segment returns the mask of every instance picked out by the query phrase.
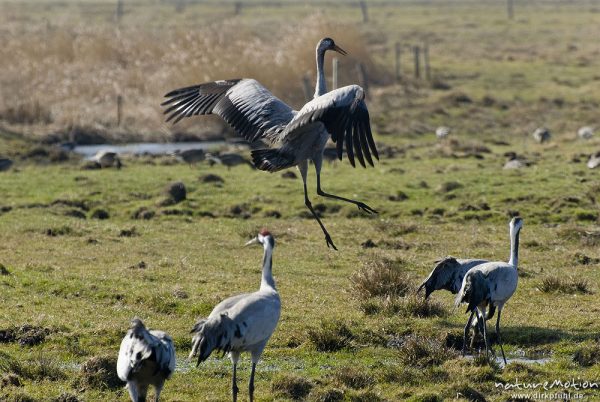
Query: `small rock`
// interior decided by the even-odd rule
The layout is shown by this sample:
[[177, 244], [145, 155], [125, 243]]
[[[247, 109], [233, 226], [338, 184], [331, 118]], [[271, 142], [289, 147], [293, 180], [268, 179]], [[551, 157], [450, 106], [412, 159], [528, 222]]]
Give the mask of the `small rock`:
[[287, 171], [283, 173], [282, 173], [281, 177], [287, 179], [297, 179], [297, 176], [295, 172], [291, 171]]
[[103, 209], [97, 209], [92, 212], [91, 217], [93, 219], [97, 219], [102, 220], [109, 219], [110, 215], [109, 215], [108, 211], [107, 211]]

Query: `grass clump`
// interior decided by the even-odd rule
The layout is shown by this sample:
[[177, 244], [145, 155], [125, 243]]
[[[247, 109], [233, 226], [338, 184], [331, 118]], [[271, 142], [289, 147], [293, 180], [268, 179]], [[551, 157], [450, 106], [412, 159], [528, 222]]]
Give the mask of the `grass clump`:
[[552, 275], [544, 278], [538, 288], [541, 291], [545, 293], [551, 293], [578, 294], [591, 294], [589, 283], [585, 278], [576, 278], [570, 277], [565, 279]]
[[589, 344], [585, 344], [578, 348], [575, 352], [573, 356], [573, 361], [583, 367], [589, 367], [594, 365], [600, 363], [600, 342], [596, 341], [596, 342]]
[[310, 392], [309, 401], [320, 402], [336, 402], [344, 400], [344, 392], [342, 389], [334, 388], [328, 388], [324, 389], [316, 389]]
[[441, 341], [435, 338], [413, 334], [402, 337], [396, 344], [399, 354], [400, 360], [406, 365], [423, 368], [439, 365], [457, 355], [457, 353], [448, 347]]
[[116, 356], [95, 356], [86, 361], [81, 367], [80, 380], [83, 386], [94, 388], [103, 389], [107, 388], [114, 389], [121, 387], [123, 383], [118, 377], [116, 370]]
[[307, 397], [314, 385], [308, 380], [299, 376], [291, 374], [282, 374], [273, 379], [271, 386], [273, 392], [281, 396], [296, 400], [302, 400]]
[[334, 374], [334, 378], [336, 382], [347, 387], [354, 389], [362, 389], [370, 386], [374, 384], [375, 380], [371, 375], [365, 373], [357, 367], [344, 367], [337, 370]]
[[410, 281], [407, 275], [401, 270], [402, 262], [384, 258], [365, 263], [362, 268], [357, 271], [350, 277], [351, 289], [359, 298], [364, 299], [371, 297], [385, 296], [403, 296], [410, 290]]
[[438, 302], [430, 300], [426, 300], [414, 294], [409, 294], [403, 297], [370, 298], [360, 303], [360, 309], [367, 315], [384, 314], [389, 316], [396, 315], [404, 317], [424, 318], [433, 317], [443, 317], [447, 315], [446, 309]]
[[309, 339], [318, 351], [327, 352], [333, 352], [350, 347], [354, 336], [350, 330], [344, 322], [337, 320], [327, 321], [322, 319], [320, 328], [315, 328], [309, 329], [308, 334]]

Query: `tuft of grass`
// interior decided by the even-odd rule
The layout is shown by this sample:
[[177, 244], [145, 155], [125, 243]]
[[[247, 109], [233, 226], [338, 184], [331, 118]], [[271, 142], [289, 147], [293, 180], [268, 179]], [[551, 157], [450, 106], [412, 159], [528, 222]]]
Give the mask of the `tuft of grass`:
[[362, 370], [355, 367], [347, 366], [349, 367], [343, 367], [338, 369], [333, 375], [335, 382], [340, 384], [353, 389], [360, 389], [368, 387], [374, 384], [375, 380], [371, 375], [367, 374]]
[[581, 345], [575, 352], [573, 356], [573, 361], [583, 367], [589, 367], [594, 365], [600, 363], [600, 342], [596, 341], [597, 342]]
[[308, 396], [314, 385], [308, 380], [295, 374], [281, 374], [273, 379], [271, 385], [271, 390], [278, 395], [295, 400], [303, 400]]
[[572, 278], [574, 277], [562, 278], [552, 275], [543, 279], [538, 288], [541, 291], [545, 293], [554, 293], [552, 292], [568, 294], [591, 294], [589, 283], [585, 278]]
[[79, 378], [82, 385], [88, 387], [102, 389], [115, 389], [120, 387], [124, 384], [118, 377], [116, 370], [116, 357], [112, 355], [107, 355], [105, 356], [95, 356], [86, 361], [82, 366]]
[[313, 389], [310, 394], [309, 399], [310, 401], [319, 402], [338, 402], [343, 400], [345, 395], [344, 390], [336, 388], [327, 388], [325, 389]]
[[367, 315], [373, 315], [381, 313], [387, 315], [398, 315], [404, 317], [424, 318], [433, 317], [444, 317], [448, 315], [447, 311], [441, 303], [431, 300], [425, 300], [417, 295], [412, 293], [402, 297], [394, 297], [392, 296], [383, 298], [379, 297], [366, 299], [360, 303], [360, 309]]
[[483, 394], [466, 384], [458, 384], [452, 387], [451, 387], [448, 393], [448, 397], [453, 398], [459, 397], [467, 400], [471, 402], [486, 402], [486, 399]]
[[308, 337], [311, 343], [315, 346], [318, 351], [327, 352], [333, 352], [350, 347], [351, 342], [354, 338], [354, 336], [348, 327], [344, 322], [337, 320], [322, 320], [320, 328], [312, 328], [308, 330]]
[[447, 360], [457, 356], [457, 352], [447, 347], [443, 342], [436, 338], [412, 334], [404, 336], [400, 339], [397, 346], [400, 359], [404, 364], [415, 367], [423, 368], [441, 364]]
[[410, 290], [410, 279], [401, 269], [402, 261], [381, 258], [366, 263], [350, 277], [351, 289], [359, 298], [364, 299], [371, 297], [403, 296]]

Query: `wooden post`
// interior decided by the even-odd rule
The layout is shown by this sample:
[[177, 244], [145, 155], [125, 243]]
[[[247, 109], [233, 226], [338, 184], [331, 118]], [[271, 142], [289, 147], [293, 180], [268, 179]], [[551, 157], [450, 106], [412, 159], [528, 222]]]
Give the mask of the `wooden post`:
[[338, 88], [338, 68], [339, 62], [338, 58], [334, 57], [332, 61], [332, 89], [334, 89], [334, 90]]
[[367, 23], [368, 21], [368, 11], [366, 1], [362, 0], [359, 2], [362, 14], [363, 19], [363, 23]]
[[117, 0], [116, 11], [116, 19], [117, 23], [119, 23], [124, 13], [124, 3], [123, 5], [124, 0]]
[[369, 82], [368, 75], [365, 68], [364, 64], [360, 63], [359, 62], [356, 66], [359, 77], [359, 82], [365, 93], [365, 97], [369, 98]]
[[234, 14], [236, 15], [240, 15], [242, 11], [242, 2], [238, 1], [239, 2], [235, 2], [234, 7], [235, 7]]
[[425, 76], [427, 81], [431, 81], [431, 74], [429, 60], [429, 49], [427, 41], [424, 45], [423, 54], [424, 62]]
[[306, 101], [308, 102], [309, 101], [313, 98], [313, 94], [311, 88], [310, 80], [307, 74], [305, 74], [302, 78], [303, 89]]
[[123, 99], [121, 95], [118, 95], [117, 98], [117, 127], [120, 127], [122, 119], [122, 111]]
[[420, 50], [419, 46], [415, 46], [413, 47], [414, 57], [414, 74], [416, 79], [420, 79]]
[[513, 19], [514, 15], [513, 4], [513, 0], [507, 0], [507, 14], [509, 19]]
[[395, 44], [395, 75], [396, 83], [400, 82], [401, 78], [401, 45], [398, 41]]

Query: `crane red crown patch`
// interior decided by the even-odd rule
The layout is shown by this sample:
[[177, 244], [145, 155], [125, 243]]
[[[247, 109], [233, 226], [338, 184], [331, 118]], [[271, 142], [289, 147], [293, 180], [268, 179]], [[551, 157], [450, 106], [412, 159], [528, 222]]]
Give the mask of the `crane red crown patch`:
[[258, 233], [264, 237], [270, 235], [270, 233], [266, 228], [262, 228], [260, 232]]

